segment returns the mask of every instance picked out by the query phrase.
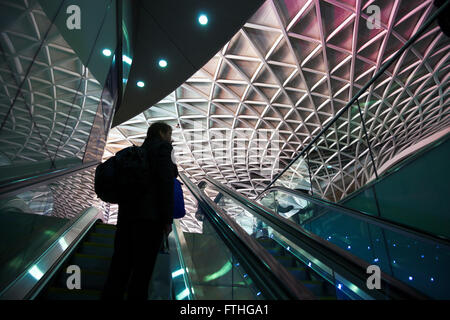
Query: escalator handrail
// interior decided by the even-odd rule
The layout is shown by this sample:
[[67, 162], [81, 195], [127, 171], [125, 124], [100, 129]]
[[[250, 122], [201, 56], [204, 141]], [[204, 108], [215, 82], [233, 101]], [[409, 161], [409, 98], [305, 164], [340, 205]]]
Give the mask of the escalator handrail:
[[3, 182], [0, 186], [0, 199], [3, 198], [12, 196], [20, 192], [23, 192], [28, 190], [39, 186], [43, 184], [47, 184], [53, 181], [58, 180], [76, 173], [82, 171], [87, 170], [101, 163], [97, 161], [93, 161], [88, 163], [83, 164], [80, 166], [57, 169], [35, 175], [30, 176], [17, 179], [10, 181]]
[[272, 186], [257, 197], [256, 202], [269, 193], [274, 190], [279, 190], [283, 192], [289, 193], [312, 202], [322, 207], [330, 207], [337, 210], [341, 213], [364, 221], [405, 235], [421, 241], [425, 241], [432, 244], [439, 244], [446, 247], [450, 250], [450, 240], [412, 227], [380, 217], [366, 214], [361, 212], [323, 199], [319, 199], [305, 193], [282, 186]]
[[[218, 182], [206, 176], [205, 180], [244, 206], [250, 211], [267, 221], [269, 225], [275, 229], [291, 241], [297, 244], [304, 249], [308, 248], [313, 251], [315, 256], [322, 257], [318, 260], [327, 261], [332, 265], [334, 270], [338, 270], [340, 274], [346, 275], [354, 281], [357, 281], [364, 284], [359, 288], [366, 288], [367, 267], [369, 263], [353, 255], [334, 244], [324, 240], [318, 236], [306, 230], [300, 226], [256, 202], [249, 199]], [[382, 288], [388, 288], [386, 294], [392, 299], [416, 299], [425, 300], [430, 298], [392, 277], [381, 271], [381, 284]], [[378, 290], [371, 290], [367, 289], [367, 293], [372, 296], [379, 294]]]
[[271, 255], [255, 240], [251, 237], [215, 203], [182, 173], [178, 173], [181, 179], [192, 194], [197, 200], [205, 215], [211, 223], [227, 246], [248, 273], [257, 286], [262, 292], [264, 297], [268, 299], [283, 300], [311, 300], [315, 298], [311, 291], [298, 281]]
[[38, 296], [41, 291], [51, 279], [66, 259], [70, 255], [81, 240], [94, 225], [97, 220], [102, 220], [103, 213], [95, 207], [91, 207], [84, 210], [73, 222], [66, 226], [66, 230], [36, 259], [30, 265], [35, 266], [40, 272], [40, 276], [37, 278], [30, 273], [31, 268], [27, 268], [0, 293], [0, 300], [32, 300]]
[[[183, 275], [184, 279], [186, 288], [189, 290], [189, 294], [190, 300], [198, 300], [195, 292], [193, 289], [193, 283], [199, 282], [195, 269], [194, 265], [191, 259], [191, 257], [183, 255], [183, 252], [186, 252], [187, 248], [187, 244], [180, 226], [180, 221], [177, 219], [173, 219], [173, 236], [175, 240], [176, 251], [181, 268], [186, 271]], [[189, 269], [189, 274], [187, 271]]]

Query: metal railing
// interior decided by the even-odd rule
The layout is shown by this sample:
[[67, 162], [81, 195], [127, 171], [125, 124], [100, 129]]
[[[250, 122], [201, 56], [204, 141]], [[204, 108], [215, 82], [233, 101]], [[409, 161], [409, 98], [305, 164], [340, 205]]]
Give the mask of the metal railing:
[[229, 196], [237, 202], [256, 215], [281, 234], [304, 250], [310, 252], [312, 256], [330, 266], [351, 283], [356, 283], [359, 289], [376, 299], [387, 296], [391, 299], [430, 299], [421, 293], [381, 271], [381, 287], [386, 289], [374, 290], [368, 289], [366, 284], [367, 276], [367, 269], [369, 263], [349, 253], [335, 245], [304, 229], [291, 221], [280, 216], [269, 209], [256, 202], [251, 200], [216, 181], [206, 176], [206, 181], [211, 184], [221, 192]]
[[81, 171], [87, 170], [96, 166], [101, 162], [94, 161], [79, 166], [59, 169], [53, 170], [35, 175], [14, 180], [4, 183], [0, 185], [0, 199], [11, 196], [17, 193], [25, 191], [35, 187], [55, 181], [71, 175]]
[[369, 215], [333, 202], [328, 201], [323, 199], [319, 199], [298, 191], [281, 186], [273, 186], [257, 197], [256, 200], [257, 201], [265, 197], [266, 195], [274, 190], [277, 190], [303, 198], [310, 202], [326, 207], [329, 209], [334, 209], [345, 215], [361, 220], [368, 223], [382, 227], [395, 232], [403, 234], [412, 238], [434, 244], [440, 244], [450, 248], [450, 242], [448, 239], [442, 238], [430, 233], [418, 229], [376, 216]]
[[24, 271], [5, 288], [0, 294], [0, 300], [32, 300], [36, 298], [42, 290], [52, 278], [64, 262], [67, 257], [71, 254], [78, 244], [95, 223], [96, 221], [101, 220], [103, 213], [97, 209], [92, 207], [85, 210], [76, 220], [71, 223], [60, 237], [58, 237], [42, 255], [33, 262], [29, 268]]
[[197, 200], [201, 209], [205, 216], [211, 223], [227, 246], [236, 257], [239, 262], [249, 274], [251, 278], [260, 290], [266, 299], [274, 300], [308, 300], [315, 299], [314, 295], [304, 286], [300, 283], [271, 255], [257, 242], [252, 238], [232, 219], [193, 183], [181, 173], [179, 175], [181, 179], [192, 194]]

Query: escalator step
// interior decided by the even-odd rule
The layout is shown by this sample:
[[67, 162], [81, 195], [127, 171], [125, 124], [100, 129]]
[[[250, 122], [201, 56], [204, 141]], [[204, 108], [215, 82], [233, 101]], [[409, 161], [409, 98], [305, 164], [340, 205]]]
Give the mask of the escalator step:
[[269, 244], [265, 242], [258, 241], [263, 247], [265, 249], [270, 252], [270, 254], [280, 255], [282, 250], [280, 246], [273, 243], [273, 242]]
[[[107, 278], [107, 272], [102, 272], [85, 269], [81, 269], [81, 280], [80, 278], [81, 289], [86, 290], [102, 290]], [[58, 276], [58, 277], [53, 285], [55, 287], [65, 289], [67, 288], [67, 279], [72, 275], [65, 273], [63, 269]]]
[[269, 253], [275, 256], [282, 256], [286, 255], [285, 249], [281, 247], [277, 242], [272, 239], [268, 238], [259, 238], [258, 241]]
[[336, 296], [337, 288], [332, 284], [327, 281], [323, 281], [325, 280], [313, 272], [310, 274], [311, 280], [321, 282], [323, 282], [323, 290], [325, 295]]
[[257, 238], [257, 240], [260, 244], [266, 248], [275, 248], [279, 246], [277, 242], [270, 238], [265, 237], [263, 238]]
[[323, 283], [319, 281], [314, 281], [308, 280], [310, 281], [301, 281], [301, 283], [307, 287], [312, 293], [318, 297], [324, 296], [328, 296], [330, 295], [326, 295], [323, 289]]
[[323, 289], [324, 295], [331, 296], [335, 296], [336, 298], [337, 292], [337, 291], [342, 292], [341, 290], [337, 290], [337, 288], [333, 285], [330, 283], [326, 281], [324, 281], [324, 284]]
[[280, 257], [276, 257], [277, 261], [282, 265], [287, 268], [294, 267], [295, 267], [294, 262], [294, 261], [291, 257], [285, 256], [278, 256]]
[[345, 294], [344, 293], [344, 292], [340, 290], [336, 290], [335, 295], [336, 293], [337, 299], [342, 300], [351, 300], [351, 298]]
[[311, 290], [314, 295], [325, 300], [336, 300], [336, 294], [335, 287], [322, 279], [318, 279], [311, 273], [309, 268], [306, 268], [304, 264], [293, 255], [292, 252], [288, 251], [283, 248], [273, 239], [265, 237], [257, 239], [259, 243], [271, 253], [277, 260], [281, 264], [297, 279], [302, 282], [305, 286]]
[[286, 269], [297, 279], [301, 281], [306, 281], [310, 280], [310, 278], [308, 270], [305, 269], [307, 268], [297, 267], [291, 267]]
[[281, 256], [283, 256], [284, 255], [282, 251], [278, 248], [273, 248], [275, 249], [266, 249], [270, 254], [276, 257]]
[[75, 289], [71, 290], [64, 288], [50, 287], [46, 295], [46, 299], [51, 300], [99, 300], [101, 295], [101, 290], [89, 290], [81, 289], [79, 290]]
[[[87, 234], [73, 255], [68, 260], [63, 267], [55, 277], [50, 286], [43, 297], [44, 299], [53, 300], [98, 300], [106, 280], [114, 248], [114, 243], [116, 226], [104, 224], [96, 224], [92, 231]], [[66, 273], [66, 268], [70, 265], [76, 265], [80, 267], [81, 271], [81, 289], [77, 289], [69, 290], [66, 283], [71, 274]]]
[[[306, 264], [299, 260], [295, 258], [294, 258], [295, 260], [294, 265], [297, 267], [305, 267], [306, 265]], [[310, 270], [309, 266], [308, 269]]]
[[104, 224], [96, 224], [94, 228], [94, 233], [97, 233], [114, 235], [117, 229], [118, 228], [114, 225]]
[[109, 257], [94, 255], [77, 253], [73, 255], [68, 265], [78, 265], [82, 269], [87, 269], [95, 271], [108, 271], [111, 260], [111, 257]]
[[114, 243], [114, 239], [115, 239], [114, 235], [110, 234], [105, 234], [92, 232], [87, 235], [85, 241], [88, 242], [93, 242], [106, 244], [113, 245]]
[[284, 255], [284, 253], [281, 247], [280, 246], [266, 245], [262, 245], [271, 255], [278, 256]]
[[83, 254], [99, 255], [100, 256], [110, 257], [113, 255], [114, 247], [113, 245], [101, 243], [91, 242], [83, 242], [77, 252]]

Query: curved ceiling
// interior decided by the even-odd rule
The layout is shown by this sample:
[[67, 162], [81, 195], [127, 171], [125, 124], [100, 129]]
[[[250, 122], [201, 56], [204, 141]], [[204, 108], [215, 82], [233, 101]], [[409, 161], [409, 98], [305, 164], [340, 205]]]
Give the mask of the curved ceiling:
[[[173, 92], [137, 116], [111, 130], [105, 152], [105, 158], [131, 143], [142, 144], [148, 125], [155, 121], [165, 121], [174, 127], [174, 144], [179, 166], [191, 178], [198, 180], [207, 174], [251, 197], [255, 197], [283, 167], [318, 134], [322, 128], [360, 89], [380, 68], [418, 29], [435, 9], [432, 1], [402, 1], [268, 0], [212, 59]], [[450, 41], [434, 23], [418, 41], [401, 56], [360, 99], [362, 109], [371, 141], [380, 152], [380, 166], [406, 148], [428, 136], [449, 126], [449, 103], [448, 90]], [[325, 181], [322, 169], [330, 166], [339, 153], [339, 143], [346, 142], [355, 150], [366, 148], [357, 111], [352, 107], [330, 130], [319, 149], [326, 149], [315, 160], [315, 173]], [[380, 8], [380, 26], [370, 30], [368, 8], [374, 4]], [[326, 176], [327, 181], [333, 181], [330, 177], [342, 175], [347, 168], [344, 163]], [[260, 159], [272, 161], [265, 174], [261, 174]], [[341, 197], [351, 190], [335, 182]], [[269, 142], [277, 144], [270, 156], [264, 150], [270, 149]], [[371, 163], [366, 160], [360, 160], [366, 170]], [[265, 144], [257, 143], [262, 134]], [[361, 179], [357, 174], [350, 176], [355, 180]], [[322, 196], [328, 197], [328, 191], [323, 190]], [[369, 157], [366, 150], [362, 156]]]
[[1, 120], [0, 135], [0, 154], [4, 155], [0, 166], [14, 172], [13, 166], [35, 164], [41, 161], [50, 159], [54, 162], [61, 159], [83, 159], [91, 130], [102, 98], [102, 85], [81, 60], [49, 18], [37, 1], [2, 1], [3, 16], [14, 10], [21, 13], [10, 24], [7, 29], [0, 30], [0, 116]]
[[[230, 39], [215, 55], [200, 68], [193, 63], [174, 59], [181, 64], [186, 63], [185, 72], [176, 64], [163, 76], [168, 77], [180, 70], [180, 86], [171, 93], [168, 86], [158, 89], [146, 86], [141, 98], [127, 89], [124, 99], [135, 96], [144, 111], [110, 130], [104, 157], [108, 157], [132, 143], [141, 144], [150, 123], [164, 120], [173, 126], [175, 152], [180, 170], [196, 182], [206, 174], [251, 197], [255, 197], [320, 131], [347, 102], [418, 29], [434, 10], [433, 1], [411, 0], [378, 1], [348, 0], [267, 0]], [[449, 71], [450, 41], [434, 23], [418, 41], [401, 56], [360, 99], [371, 143], [379, 154], [380, 167], [404, 150], [437, 132], [449, 127]], [[4, 139], [5, 150], [26, 160], [55, 154], [61, 141], [69, 146], [63, 150], [71, 156], [80, 157], [89, 137], [83, 127], [93, 123], [102, 87], [84, 66], [75, 53], [56, 30], [51, 30], [49, 41], [44, 44], [35, 69], [23, 89], [27, 96], [21, 97], [4, 127], [27, 143], [16, 143], [11, 139]], [[370, 177], [368, 151], [360, 152], [361, 157], [343, 153], [341, 147], [348, 147], [352, 150], [366, 149], [357, 113], [352, 107], [330, 130], [325, 139], [318, 140], [312, 173], [319, 187], [331, 180], [330, 187], [319, 188], [321, 196], [332, 199], [342, 197]], [[35, 46], [42, 35], [33, 20], [48, 26], [49, 22], [36, 3], [17, 23], [19, 29], [2, 33], [2, 45], [7, 49], [1, 72], [4, 90], [2, 97], [8, 107], [17, 86], [7, 86], [6, 79], [13, 83], [19, 78], [7, 65], [23, 69], [30, 54], [25, 48]], [[380, 28], [368, 29], [368, 8], [373, 5], [380, 7]], [[82, 91], [79, 104], [74, 105], [78, 116], [68, 121], [70, 113], [63, 105], [73, 105], [74, 91]], [[191, 211], [183, 223], [186, 230], [197, 230], [201, 226]], [[145, 67], [146, 60], [135, 57], [135, 62], [129, 80], [140, 71], [151, 70]], [[49, 150], [43, 150], [42, 138], [48, 139]], [[149, 72], [151, 76], [165, 83], [160, 74]], [[38, 117], [30, 116], [29, 104], [33, 106]], [[349, 173], [348, 169], [357, 165], [361, 171]], [[33, 123], [36, 119], [49, 124], [40, 126]], [[114, 212], [108, 212], [110, 222], [115, 220]], [[141, 39], [149, 48], [153, 43], [147, 39]], [[195, 201], [188, 199], [190, 205], [195, 209]], [[57, 101], [62, 107], [55, 109]]]

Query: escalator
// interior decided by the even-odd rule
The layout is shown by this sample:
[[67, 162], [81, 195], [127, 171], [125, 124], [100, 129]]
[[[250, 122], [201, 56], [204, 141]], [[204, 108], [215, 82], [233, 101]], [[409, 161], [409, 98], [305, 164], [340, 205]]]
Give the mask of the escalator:
[[271, 254], [300, 282], [313, 293], [318, 300], [326, 300], [347, 299], [347, 297], [336, 290], [336, 288], [311, 269], [306, 266], [289, 251], [274, 240], [268, 237], [261, 237], [256, 240]]
[[[97, 222], [86, 235], [75, 251], [62, 266], [59, 271], [53, 278], [48, 287], [38, 297], [39, 300], [96, 300], [100, 299], [101, 292], [105, 283], [114, 249], [114, 239], [116, 228], [115, 226]], [[67, 283], [71, 274], [66, 272], [67, 268], [72, 265], [79, 266], [81, 278], [80, 280], [81, 288], [76, 290], [68, 289]]]
[[290, 212], [280, 213], [295, 224], [309, 232], [373, 265], [377, 265], [386, 273], [407, 285], [412, 287], [433, 299], [450, 299], [450, 278], [447, 271], [450, 266], [450, 243], [446, 240], [428, 233], [378, 217], [369, 216], [363, 213], [332, 203], [306, 195], [300, 192], [282, 187], [272, 187], [257, 200], [259, 203], [271, 206], [277, 211], [290, 203], [295, 207]]
[[[180, 172], [180, 177], [184, 184], [185, 190], [191, 194], [197, 202], [197, 208], [196, 217], [201, 220], [203, 231], [199, 234], [195, 234], [198, 246], [184, 251], [184, 261], [190, 264], [186, 269], [193, 270], [190, 274], [190, 282], [196, 293], [196, 299], [234, 299], [257, 300], [263, 299], [276, 300], [308, 300], [317, 299], [313, 292], [295, 278], [295, 275], [278, 260], [268, 253], [264, 246], [268, 245], [263, 241], [257, 241], [250, 236], [232, 219], [227, 215], [226, 211], [211, 199], [196, 185]], [[223, 291], [221, 295], [216, 295], [217, 289], [227, 282], [231, 282], [232, 294]], [[178, 238], [179, 232], [178, 228], [174, 230]], [[210, 268], [212, 264], [216, 264], [216, 268]], [[296, 269], [292, 265], [292, 270]]]
[[[171, 253], [170, 270], [172, 278], [171, 298], [176, 300], [195, 299], [257, 300], [266, 299], [314, 299], [314, 294], [305, 286], [296, 282], [294, 277], [258, 243], [250, 238], [212, 202], [203, 195], [195, 185], [190, 183], [187, 191], [195, 194], [197, 201], [197, 210], [208, 217], [203, 223], [203, 232], [198, 234], [184, 233], [178, 220], [174, 222], [173, 232], [169, 238]], [[27, 262], [21, 273], [10, 280], [10, 284], [0, 290], [0, 300], [99, 300], [106, 279], [113, 252], [116, 227], [102, 222], [102, 213], [93, 207], [79, 214], [77, 218], [62, 226], [52, 243], [42, 246], [39, 256]], [[79, 268], [81, 278], [79, 282], [80, 287], [75, 286], [76, 282], [72, 276], [74, 266]], [[197, 247], [192, 239], [187, 241], [188, 236], [196, 238]], [[199, 243], [205, 250], [196, 250]], [[151, 283], [151, 291], [155, 284]]]
[[[314, 295], [314, 299], [322, 300], [375, 299], [428, 299], [427, 295], [421, 293], [384, 272], [380, 270], [381, 289], [373, 290], [367, 284], [368, 277], [367, 270], [371, 264], [356, 256], [322, 239], [316, 235], [303, 229], [293, 221], [286, 219], [269, 209], [222, 185], [210, 177], [206, 177], [198, 186], [202, 190], [203, 194], [211, 199], [251, 238], [263, 246], [267, 252], [279, 262], [295, 279], [299, 283], [306, 288]], [[186, 177], [181, 176], [186, 181]]]
[[[202, 222], [202, 233], [183, 232], [179, 221], [175, 220], [173, 230], [169, 239], [171, 250], [170, 271], [172, 275], [172, 289], [171, 298], [177, 300], [194, 299], [259, 300], [263, 299], [278, 300], [337, 300], [360, 299], [427, 299], [428, 297], [382, 270], [381, 277], [382, 289], [372, 291], [366, 284], [368, 263], [360, 257], [340, 248], [337, 244], [326, 241], [306, 228], [314, 219], [325, 218], [327, 214], [322, 207], [318, 215], [310, 214], [301, 226], [292, 219], [283, 218], [280, 214], [288, 212], [289, 206], [275, 206], [275, 211], [283, 208], [279, 214], [256, 202], [250, 200], [209, 178], [196, 185], [180, 173], [186, 192], [190, 193], [196, 201], [194, 209]], [[73, 222], [36, 261], [0, 293], [0, 299], [77, 300], [98, 300], [105, 282], [113, 251], [115, 227], [101, 222], [101, 213], [93, 209], [89, 209]], [[71, 273], [66, 270], [72, 265], [79, 266], [81, 273], [81, 288], [68, 288]], [[263, 200], [266, 205], [271, 205]]]
[[[334, 285], [339, 298], [363, 299], [368, 298], [357, 294], [365, 285], [361, 281], [355, 288], [356, 281], [349, 285], [343, 278], [365, 273], [365, 280], [370, 275], [365, 272], [369, 266], [378, 266], [382, 274], [382, 286], [386, 287], [389, 296], [402, 299], [396, 294], [406, 290], [419, 299], [450, 299], [450, 281], [447, 271], [450, 266], [450, 244], [445, 240], [404, 226], [343, 207], [337, 204], [314, 198], [303, 192], [278, 186], [270, 188], [253, 201], [222, 185], [213, 179], [207, 177], [203, 182], [203, 189], [234, 217], [239, 224], [258, 237], [258, 232], [271, 239], [302, 263], [302, 267], [314, 267], [313, 259], [320, 260], [325, 267], [315, 269], [321, 278]], [[344, 264], [352, 271], [342, 278], [342, 273], [346, 272]], [[308, 278], [318, 281], [315, 275]], [[347, 290], [345, 297], [340, 294]], [[289, 267], [295, 265], [287, 261]], [[269, 251], [274, 249], [267, 244]], [[279, 248], [275, 254], [280, 255]]]

